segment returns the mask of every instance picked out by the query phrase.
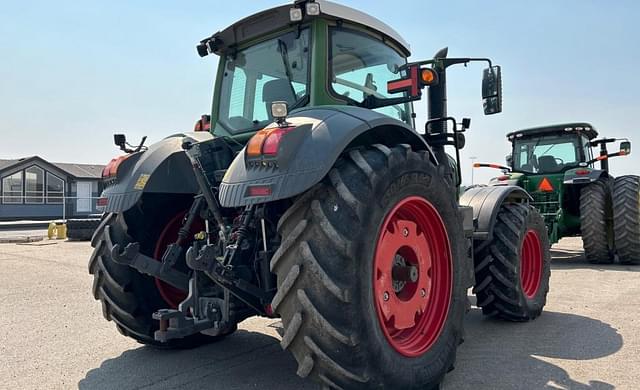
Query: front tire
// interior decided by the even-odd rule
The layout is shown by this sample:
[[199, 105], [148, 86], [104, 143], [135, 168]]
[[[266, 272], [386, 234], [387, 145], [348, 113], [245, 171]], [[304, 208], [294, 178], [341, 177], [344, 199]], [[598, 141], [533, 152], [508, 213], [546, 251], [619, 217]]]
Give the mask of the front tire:
[[492, 240], [479, 245], [475, 258], [476, 285], [473, 292], [477, 295], [477, 306], [482, 308], [484, 314], [495, 316], [512, 321], [528, 321], [534, 319], [540, 315], [546, 303], [546, 297], [549, 289], [550, 267], [550, 247], [544, 220], [534, 207], [524, 204], [503, 204], [498, 213]]
[[[379, 388], [428, 389], [436, 387], [454, 363], [456, 349], [461, 339], [466, 302], [464, 236], [452, 186], [445, 180], [441, 170], [430, 161], [427, 152], [415, 153], [405, 144], [390, 149], [380, 144], [370, 148], [353, 150], [339, 160], [324, 181], [298, 199], [279, 221], [279, 232], [284, 240], [270, 263], [277, 276], [278, 290], [271, 307], [282, 317], [285, 330], [281, 345], [292, 352], [298, 363], [298, 376], [312, 378], [330, 388]], [[394, 263], [404, 269], [416, 266], [417, 278], [398, 283], [392, 269]], [[396, 306], [384, 308], [384, 301]]]
[[614, 202], [614, 223], [616, 247], [620, 263], [640, 265], [640, 176], [627, 175], [619, 177], [615, 179], [613, 198]]

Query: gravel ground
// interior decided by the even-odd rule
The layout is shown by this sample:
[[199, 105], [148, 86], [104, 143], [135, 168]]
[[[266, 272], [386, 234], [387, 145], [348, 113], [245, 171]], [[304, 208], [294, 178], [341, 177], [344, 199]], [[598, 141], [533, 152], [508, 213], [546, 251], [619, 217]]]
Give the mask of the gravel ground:
[[[297, 377], [295, 360], [279, 348], [279, 321], [256, 318], [243, 322], [238, 332], [218, 343], [187, 351], [161, 351], [142, 346], [120, 335], [113, 324], [103, 320], [99, 303], [94, 301], [90, 291], [92, 279], [87, 272], [87, 262], [91, 249], [88, 243], [45, 241], [22, 245], [0, 243], [0, 357], [0, 389], [191, 389], [316, 389], [315, 385]], [[459, 349], [456, 368], [445, 380], [443, 389], [625, 389], [634, 390], [640, 388], [640, 298], [640, 267], [590, 265], [583, 260], [580, 239], [566, 239], [555, 247], [551, 286], [546, 312], [535, 322], [523, 324], [507, 323], [483, 318], [478, 309], [472, 309], [466, 320], [467, 339]]]

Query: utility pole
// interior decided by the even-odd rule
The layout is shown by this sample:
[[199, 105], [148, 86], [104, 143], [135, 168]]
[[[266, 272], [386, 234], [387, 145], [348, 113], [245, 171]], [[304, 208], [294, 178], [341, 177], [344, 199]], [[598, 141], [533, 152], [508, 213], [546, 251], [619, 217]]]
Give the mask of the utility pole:
[[472, 161], [471, 167], [472, 171], [471, 172], [471, 185], [474, 185], [474, 170], [475, 172], [474, 165], [475, 162], [478, 158], [476, 156], [472, 156], [468, 158]]

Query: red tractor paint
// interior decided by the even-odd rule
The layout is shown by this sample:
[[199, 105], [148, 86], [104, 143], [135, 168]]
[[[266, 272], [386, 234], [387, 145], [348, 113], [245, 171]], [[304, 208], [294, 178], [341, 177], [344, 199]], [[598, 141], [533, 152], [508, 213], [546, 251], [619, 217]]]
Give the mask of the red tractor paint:
[[[400, 201], [389, 213], [385, 219], [379, 234], [375, 255], [373, 271], [374, 298], [379, 322], [388, 342], [399, 353], [408, 357], [416, 357], [425, 353], [437, 340], [444, 326], [451, 300], [453, 279], [451, 250], [447, 232], [443, 221], [434, 206], [422, 197], [411, 196]], [[393, 276], [393, 268], [399, 266], [416, 267], [418, 271], [417, 280], [397, 281]]]
[[520, 279], [524, 294], [529, 298], [533, 298], [537, 293], [541, 283], [543, 264], [543, 252], [540, 238], [535, 230], [528, 230], [524, 238], [521, 250], [521, 258]]

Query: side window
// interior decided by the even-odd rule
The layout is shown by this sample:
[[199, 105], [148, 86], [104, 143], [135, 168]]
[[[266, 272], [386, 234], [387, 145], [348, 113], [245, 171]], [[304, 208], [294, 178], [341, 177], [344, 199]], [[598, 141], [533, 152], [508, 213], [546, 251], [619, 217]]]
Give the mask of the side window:
[[[335, 95], [358, 104], [362, 104], [369, 98], [385, 99], [399, 96], [387, 93], [387, 82], [400, 78], [398, 68], [406, 63], [406, 58], [381, 41], [364, 33], [337, 28], [333, 28], [330, 33], [331, 39], [330, 65], [331, 73], [331, 80], [330, 87]], [[410, 109], [410, 104], [401, 104], [377, 108], [374, 110], [384, 114], [409, 123]]]
[[240, 68], [236, 68], [234, 74], [233, 73], [232, 87], [230, 91], [230, 100], [228, 118], [236, 117], [244, 117], [244, 100], [246, 87], [246, 83], [247, 79], [244, 70]]
[[9, 176], [2, 178], [2, 187], [3, 203], [8, 204], [19, 204], [23, 202], [23, 172], [21, 171]]

